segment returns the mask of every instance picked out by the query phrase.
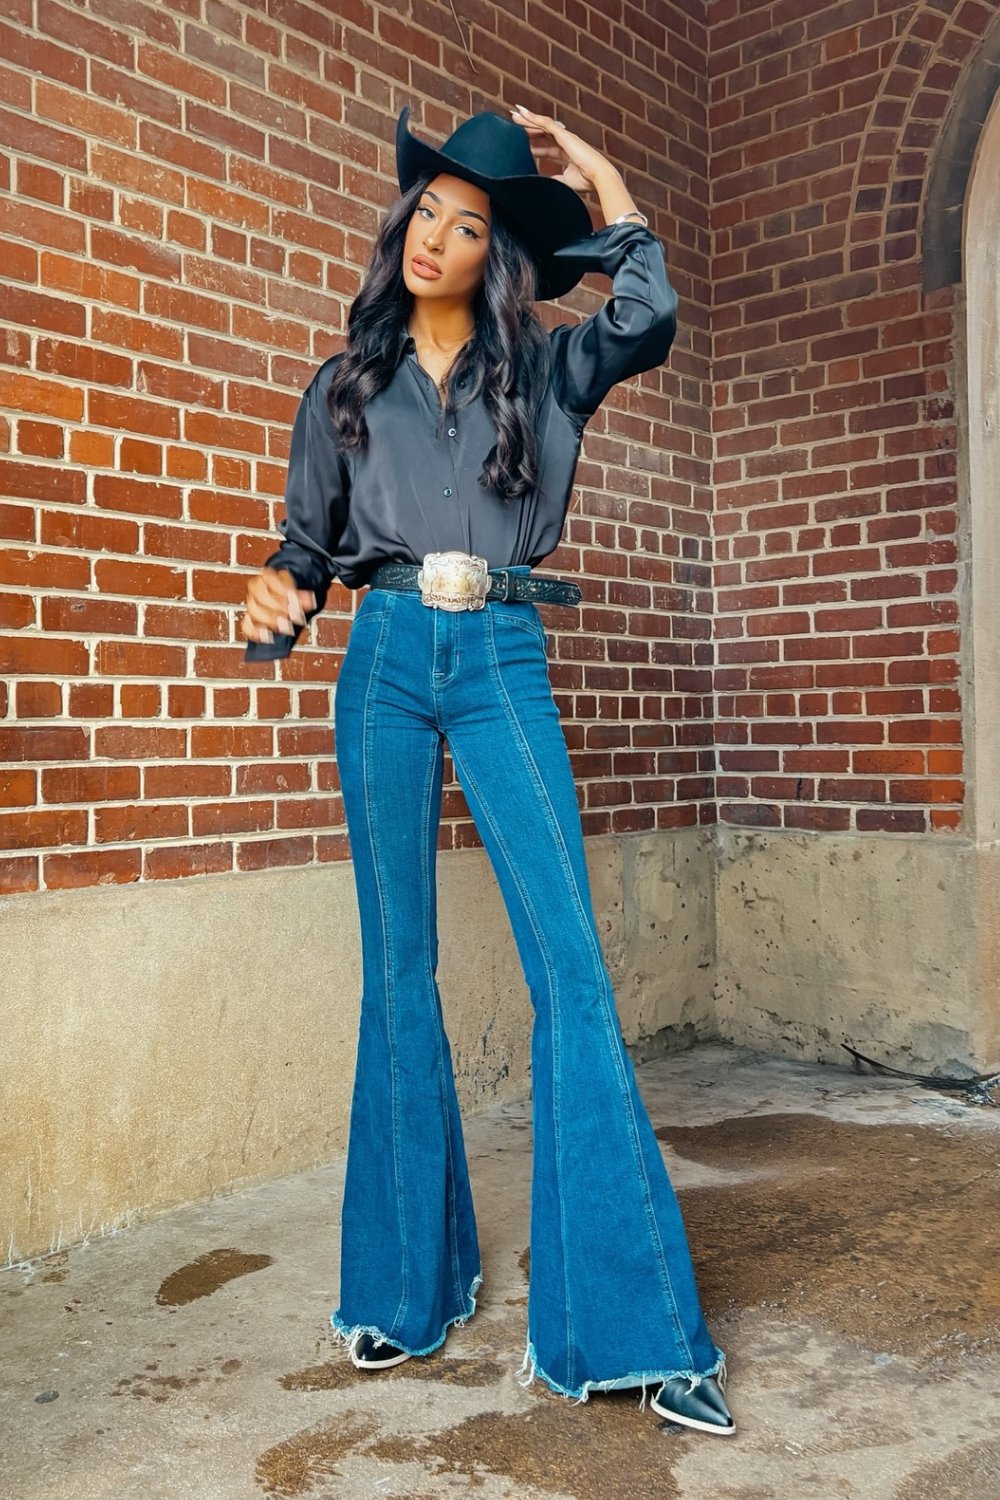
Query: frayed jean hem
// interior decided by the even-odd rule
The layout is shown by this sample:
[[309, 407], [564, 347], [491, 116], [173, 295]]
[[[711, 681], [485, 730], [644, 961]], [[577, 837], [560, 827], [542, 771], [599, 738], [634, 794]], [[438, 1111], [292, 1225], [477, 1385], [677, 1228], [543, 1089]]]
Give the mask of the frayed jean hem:
[[348, 1346], [352, 1351], [362, 1335], [367, 1334], [382, 1342], [390, 1344], [411, 1356], [420, 1356], [428, 1354], [439, 1348], [444, 1342], [450, 1327], [464, 1325], [476, 1310], [476, 1294], [483, 1282], [482, 1274], [477, 1274], [473, 1279], [467, 1295], [467, 1307], [465, 1311], [448, 1320], [444, 1325], [440, 1335], [433, 1343], [421, 1348], [414, 1348], [402, 1343], [379, 1327], [372, 1325], [347, 1325], [336, 1310], [331, 1315], [330, 1321], [336, 1343]]
[[591, 1391], [609, 1391], [642, 1387], [641, 1408], [645, 1407], [648, 1386], [661, 1384], [670, 1378], [681, 1377], [689, 1380], [689, 1394], [703, 1379], [721, 1374], [720, 1386], [725, 1383], [726, 1354], [715, 1345], [718, 1358], [709, 1369], [699, 1372], [689, 1369], [672, 1369], [634, 1372], [627, 1375], [607, 1380], [587, 1380], [575, 1389], [568, 1389], [551, 1378], [540, 1366], [534, 1346], [529, 1338], [518, 1376], [527, 1375], [518, 1382], [524, 1387], [530, 1386], [537, 1376], [554, 1392], [568, 1399], [574, 1399], [579, 1403], [587, 1402]]

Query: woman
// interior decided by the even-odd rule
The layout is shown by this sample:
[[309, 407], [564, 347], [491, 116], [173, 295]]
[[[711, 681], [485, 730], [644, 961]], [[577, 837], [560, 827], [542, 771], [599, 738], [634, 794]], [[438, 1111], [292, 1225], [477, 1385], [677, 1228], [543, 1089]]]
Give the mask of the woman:
[[[675, 302], [661, 251], [613, 164], [556, 120], [518, 108], [510, 121], [488, 112], [470, 117], [438, 151], [412, 135], [404, 109], [396, 132], [400, 197], [381, 222], [365, 284], [351, 308], [347, 350], [324, 363], [303, 396], [293, 429], [281, 547], [250, 582], [242, 628], [248, 661], [286, 656], [336, 576], [348, 589], [369, 585], [353, 623], [335, 694], [334, 733], [362, 925], [363, 992], [342, 1221], [341, 1302], [330, 1320], [360, 1369], [385, 1368], [440, 1347], [449, 1326], [470, 1317], [482, 1276], [462, 1132], [436, 979], [435, 863], [445, 741], [503, 893], [535, 1011], [532, 1044], [534, 1142], [526, 1371], [562, 1394], [654, 1385], [653, 1409], [678, 1423], [725, 1436], [736, 1430], [724, 1397], [725, 1355], [711, 1340], [701, 1311], [682, 1218], [623, 1043], [593, 914], [574, 779], [547, 673], [546, 636], [535, 600], [576, 604], [576, 584], [528, 575], [560, 540], [584, 426], [614, 383], [663, 362], [675, 334]], [[591, 268], [613, 276], [612, 299], [581, 325], [544, 332], [532, 302], [564, 294]], [[578, 191], [595, 189], [607, 227], [595, 234]], [[559, 177], [541, 175], [531, 148], [564, 163]]]

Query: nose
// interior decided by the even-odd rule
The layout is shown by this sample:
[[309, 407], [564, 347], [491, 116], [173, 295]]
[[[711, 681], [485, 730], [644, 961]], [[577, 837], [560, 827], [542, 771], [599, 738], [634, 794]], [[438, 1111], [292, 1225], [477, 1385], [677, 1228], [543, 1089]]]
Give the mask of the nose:
[[428, 222], [423, 239], [424, 246], [430, 249], [440, 247], [441, 241], [439, 228], [436, 222]]

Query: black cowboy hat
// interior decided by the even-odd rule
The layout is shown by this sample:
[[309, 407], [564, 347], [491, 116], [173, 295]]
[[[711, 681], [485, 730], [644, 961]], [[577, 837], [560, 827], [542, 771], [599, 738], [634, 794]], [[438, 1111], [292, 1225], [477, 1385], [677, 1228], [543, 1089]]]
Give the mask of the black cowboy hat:
[[433, 148], [409, 132], [409, 106], [405, 106], [399, 116], [396, 139], [397, 174], [401, 191], [406, 193], [421, 175], [452, 174], [485, 190], [505, 220], [535, 260], [539, 274], [538, 297], [543, 300], [559, 297], [576, 285], [586, 271], [577, 263], [554, 260], [554, 252], [592, 232], [590, 215], [581, 197], [567, 184], [539, 173], [524, 127], [491, 112], [476, 113], [462, 123], [440, 148]]

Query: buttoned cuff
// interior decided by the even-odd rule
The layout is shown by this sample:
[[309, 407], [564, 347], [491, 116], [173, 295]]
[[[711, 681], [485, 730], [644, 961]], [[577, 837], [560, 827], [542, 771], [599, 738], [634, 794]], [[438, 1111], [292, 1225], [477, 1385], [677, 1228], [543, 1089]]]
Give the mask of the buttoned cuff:
[[627, 257], [629, 250], [635, 245], [655, 243], [662, 248], [656, 236], [647, 228], [636, 221], [625, 221], [595, 231], [563, 246], [553, 252], [552, 258], [564, 264], [569, 263], [583, 271], [601, 271], [612, 277]]

